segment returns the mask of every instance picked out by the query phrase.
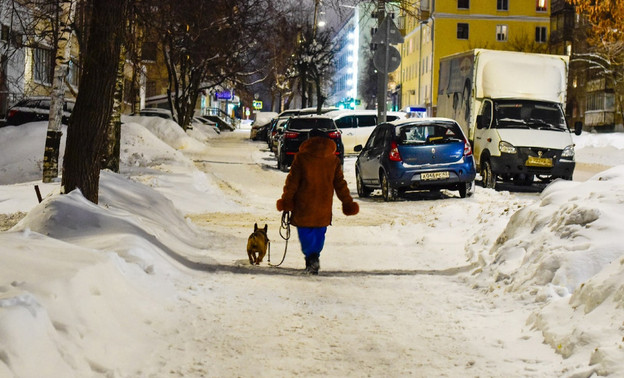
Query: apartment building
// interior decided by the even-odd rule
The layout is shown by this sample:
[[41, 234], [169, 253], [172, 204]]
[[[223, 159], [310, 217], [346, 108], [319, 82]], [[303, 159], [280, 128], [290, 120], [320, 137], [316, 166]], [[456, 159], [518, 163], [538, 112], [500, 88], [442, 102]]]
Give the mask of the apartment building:
[[428, 115], [435, 117], [437, 102], [439, 58], [476, 48], [538, 52], [547, 52], [550, 23], [550, 0], [423, 0], [416, 8], [402, 14], [402, 27], [405, 32], [405, 41], [400, 47], [402, 63], [395, 75], [397, 84], [393, 91], [393, 100], [402, 108], [409, 106], [418, 106], [426, 108]]

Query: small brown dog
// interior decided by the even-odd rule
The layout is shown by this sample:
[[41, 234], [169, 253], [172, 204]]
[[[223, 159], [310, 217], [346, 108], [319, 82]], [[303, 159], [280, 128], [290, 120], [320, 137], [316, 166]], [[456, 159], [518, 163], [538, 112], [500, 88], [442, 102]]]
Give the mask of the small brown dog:
[[247, 251], [249, 259], [250, 264], [254, 265], [259, 265], [263, 259], [266, 254], [269, 243], [269, 240], [267, 234], [268, 228], [266, 224], [265, 224], [264, 228], [258, 228], [257, 222], [254, 225], [254, 231], [249, 237], [247, 245]]

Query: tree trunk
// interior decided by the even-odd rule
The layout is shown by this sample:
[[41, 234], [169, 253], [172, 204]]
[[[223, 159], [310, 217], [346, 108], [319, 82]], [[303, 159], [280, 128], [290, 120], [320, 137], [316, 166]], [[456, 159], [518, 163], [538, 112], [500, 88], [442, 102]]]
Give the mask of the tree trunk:
[[107, 135], [105, 147], [103, 152], [102, 165], [102, 169], [108, 169], [114, 172], [119, 172], [120, 162], [120, 149], [121, 127], [121, 117], [123, 96], [124, 84], [125, 53], [122, 51], [119, 58], [117, 76], [116, 80], [113, 107], [111, 117], [107, 130]]
[[317, 103], [317, 114], [321, 114], [322, 108], [326, 99], [323, 95], [322, 93], [321, 82], [322, 81], [320, 77], [316, 77], [315, 80], [316, 91]]
[[[67, 74], [71, 43], [71, 32], [64, 26], [59, 33], [57, 40], [55, 54], [55, 61], [53, 83], [51, 95], [50, 109], [46, 142], [44, 150], [43, 169], [42, 181], [46, 183], [51, 182], [58, 177], [58, 165], [60, 142], [62, 135], [61, 129], [64, 104], [65, 86], [65, 78]], [[70, 1], [66, 14], [59, 14], [60, 19], [67, 17], [57, 24], [61, 25], [70, 25], [74, 18], [75, 4]]]
[[79, 92], [68, 130], [67, 143], [64, 161], [61, 192], [68, 193], [77, 188], [81, 190], [84, 197], [93, 202], [98, 204], [98, 195], [102, 148], [106, 138], [106, 132], [112, 109], [120, 50], [125, 28], [128, 0], [113, 0], [101, 1], [93, 0], [93, 11], [90, 23], [89, 39], [79, 87]]

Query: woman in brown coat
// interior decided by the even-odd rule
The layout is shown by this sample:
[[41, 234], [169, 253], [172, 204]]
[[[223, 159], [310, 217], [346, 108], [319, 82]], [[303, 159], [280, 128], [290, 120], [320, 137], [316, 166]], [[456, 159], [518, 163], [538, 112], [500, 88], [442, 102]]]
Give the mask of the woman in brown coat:
[[359, 206], [350, 195], [349, 189], [343, 175], [340, 159], [336, 155], [336, 144], [321, 131], [314, 128], [310, 133], [310, 139], [302, 143], [295, 157], [285, 183], [282, 196], [277, 202], [277, 211], [292, 211], [291, 224], [297, 227], [298, 235], [306, 262], [306, 272], [312, 274], [318, 274], [319, 266], [319, 257], [324, 245], [326, 229], [331, 224], [333, 195], [334, 190], [342, 203], [342, 210], [345, 215], [356, 215], [359, 211]]

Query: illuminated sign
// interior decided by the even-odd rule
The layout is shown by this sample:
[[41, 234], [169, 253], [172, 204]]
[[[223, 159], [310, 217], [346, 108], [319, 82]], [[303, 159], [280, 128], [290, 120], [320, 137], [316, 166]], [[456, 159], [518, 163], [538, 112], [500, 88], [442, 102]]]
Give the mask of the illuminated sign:
[[218, 100], [232, 100], [234, 96], [234, 95], [233, 91], [225, 90], [223, 91], [217, 91], [215, 94], [215, 98]]

